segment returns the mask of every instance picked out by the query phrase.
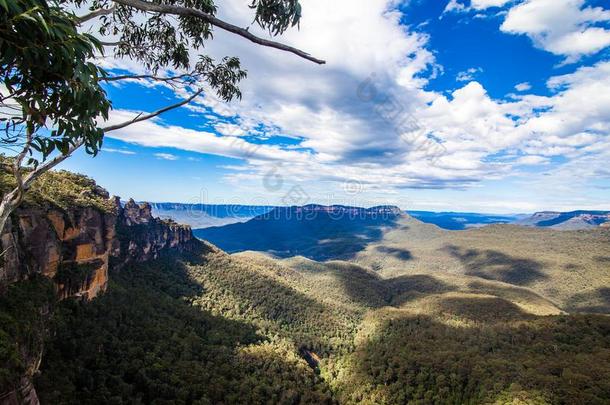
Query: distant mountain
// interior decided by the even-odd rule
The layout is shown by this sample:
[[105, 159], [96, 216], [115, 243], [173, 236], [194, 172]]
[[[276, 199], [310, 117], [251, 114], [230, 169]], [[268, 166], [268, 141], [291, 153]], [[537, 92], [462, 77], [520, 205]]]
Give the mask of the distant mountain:
[[449, 212], [410, 211], [407, 211], [407, 213], [423, 222], [434, 224], [444, 229], [451, 230], [464, 230], [470, 228], [483, 226], [493, 224], [498, 224], [513, 223], [523, 218], [523, 215], [500, 215], [471, 213]]
[[211, 228], [194, 230], [195, 236], [209, 241], [230, 253], [249, 250], [265, 251], [280, 257], [290, 257], [299, 255], [316, 260], [324, 260], [351, 257], [370, 243], [381, 238], [384, 228], [394, 226], [396, 219], [404, 215], [398, 207], [384, 206], [365, 208], [338, 206], [307, 205], [302, 207], [279, 207], [246, 222]]
[[607, 226], [610, 222], [610, 211], [589, 211], [579, 210], [570, 212], [556, 212], [548, 211], [535, 213], [530, 217], [516, 222], [517, 224], [527, 226], [546, 227], [561, 230], [575, 230], [592, 229], [601, 226]]
[[177, 222], [190, 225], [193, 228], [205, 228], [217, 226], [222, 226], [235, 223], [245, 222], [254, 217], [267, 213], [275, 208], [271, 206], [226, 205], [194, 204], [172, 203], [151, 203], [153, 215], [165, 219], [172, 219]]

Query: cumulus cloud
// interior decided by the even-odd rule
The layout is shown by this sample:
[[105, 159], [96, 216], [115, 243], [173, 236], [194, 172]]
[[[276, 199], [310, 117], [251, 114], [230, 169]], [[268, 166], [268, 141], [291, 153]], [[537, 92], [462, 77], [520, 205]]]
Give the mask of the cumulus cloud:
[[[390, 193], [407, 188], [465, 188], [486, 180], [501, 179], [515, 173], [515, 165], [548, 165], [553, 156], [562, 155], [577, 167], [593, 161], [593, 172], [604, 174], [603, 156], [608, 154], [607, 134], [610, 130], [610, 61], [579, 69], [574, 73], [549, 79], [550, 96], [519, 94], [509, 101], [494, 99], [476, 79], [477, 68], [462, 73], [466, 83], [448, 94], [424, 90], [425, 86], [437, 67], [426, 36], [401, 24], [401, 17], [392, 0], [351, 1], [339, 0], [334, 2], [304, 1], [302, 29], [288, 32], [281, 40], [327, 60], [327, 65], [319, 66], [276, 50], [256, 47], [240, 38], [218, 31], [206, 50], [217, 56], [225, 55], [227, 49], [240, 57], [250, 76], [242, 84], [243, 99], [237, 103], [223, 104], [207, 94], [184, 108], [212, 119], [213, 130], [197, 130], [166, 122], [161, 118], [140, 123], [106, 135], [131, 143], [152, 147], [167, 147], [237, 159], [242, 162], [226, 166], [228, 180], [241, 187], [258, 187], [275, 174], [320, 188], [320, 194], [326, 188], [356, 179], [369, 192]], [[219, 5], [223, 17], [245, 27], [251, 23], [251, 13], [241, 2], [225, 1]], [[272, 138], [279, 134], [295, 139], [294, 145], [284, 147], [270, 142], [250, 143], [248, 135]], [[134, 118], [136, 111], [116, 110], [111, 116], [112, 123]], [[483, 8], [505, 5], [506, 1], [477, 1], [471, 7]], [[515, 86], [522, 93], [530, 90], [528, 82]], [[595, 15], [600, 10], [579, 7], [579, 11]], [[510, 154], [518, 158], [506, 159], [501, 156]], [[265, 35], [252, 25], [251, 31]]]
[[599, 7], [585, 7], [585, 0], [528, 0], [514, 6], [509, 10], [503, 23], [500, 28], [504, 32], [512, 34], [520, 34], [527, 35], [533, 42], [535, 46], [558, 55], [566, 56], [566, 62], [574, 62], [582, 56], [596, 53], [610, 45], [610, 30], [597, 25], [597, 24], [610, 22], [610, 10]]
[[159, 159], [171, 161], [174, 161], [179, 159], [179, 157], [175, 155], [167, 153], [155, 153], [154, 155]]
[[445, 8], [443, 13], [454, 12], [459, 12], [464, 11], [468, 8], [463, 4], [461, 3], [456, 0], [450, 0]]
[[512, 1], [513, 0], [472, 0], [471, 3], [471, 7], [477, 10], [481, 10], [493, 7], [501, 7], [508, 3]]
[[530, 83], [528, 82], [524, 82], [516, 85], [515, 84], [515, 89], [520, 92], [522, 92], [530, 90], [532, 87]]
[[480, 11], [496, 7], [501, 7], [513, 0], [471, 0], [470, 6], [466, 6], [463, 2], [459, 2], [458, 0], [450, 0], [445, 8], [443, 13], [454, 12], [466, 12], [472, 10]]
[[482, 72], [484, 70], [480, 68], [470, 68], [465, 71], [459, 72], [456, 78], [456, 80], [461, 82], [466, 81], [471, 81], [475, 78], [477, 74]]

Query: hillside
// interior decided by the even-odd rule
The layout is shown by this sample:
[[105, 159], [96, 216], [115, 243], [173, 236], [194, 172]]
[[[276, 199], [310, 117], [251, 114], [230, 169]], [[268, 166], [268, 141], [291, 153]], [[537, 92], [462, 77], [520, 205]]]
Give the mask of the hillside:
[[193, 230], [196, 237], [207, 240], [229, 253], [251, 250], [270, 252], [279, 257], [288, 257], [300, 255], [317, 260], [326, 260], [334, 258], [350, 258], [368, 244], [381, 238], [383, 228], [392, 226], [402, 212], [396, 207], [375, 207], [367, 209], [354, 207], [309, 205], [304, 207], [281, 207], [254, 218], [247, 222], [219, 227]]
[[[86, 178], [55, 173], [18, 216], [20, 227], [29, 232], [12, 234], [26, 256], [46, 259], [6, 284], [0, 295], [0, 398], [14, 402], [37, 392], [42, 404], [157, 403], [218, 403], [387, 404], [408, 403], [537, 404], [606, 403], [610, 393], [610, 327], [608, 291], [608, 252], [610, 229], [568, 232], [508, 225], [495, 225], [461, 232], [448, 231], [405, 215], [393, 207], [360, 208], [311, 206], [274, 210], [238, 226], [245, 233], [240, 243], [278, 241], [274, 254], [249, 251], [229, 254], [209, 243], [193, 240], [189, 228], [153, 218], [150, 204], [114, 204], [105, 221], [90, 221], [109, 196]], [[54, 256], [33, 254], [32, 246], [59, 246], [60, 261], [90, 260], [81, 246], [98, 246], [104, 287], [89, 295], [88, 267], [70, 266], [70, 294], [62, 294], [63, 272], [51, 273]], [[61, 212], [63, 221], [50, 220], [48, 213]], [[317, 261], [294, 252], [329, 260]], [[23, 224], [39, 224], [30, 229]]]
[[407, 217], [401, 217], [394, 228], [387, 231], [379, 241], [370, 244], [353, 259], [356, 263], [376, 269], [382, 276], [391, 277], [407, 274], [449, 274], [475, 276], [491, 280], [495, 280], [527, 288], [551, 300], [564, 310], [569, 311], [610, 313], [610, 277], [608, 248], [610, 244], [610, 231], [602, 228], [589, 231], [562, 231], [506, 225], [496, 225], [460, 232], [449, 232]]
[[535, 213], [530, 217], [524, 218], [514, 223], [526, 226], [532, 226], [557, 229], [558, 230], [575, 230], [594, 229], [610, 222], [610, 211], [586, 211], [581, 210], [569, 212], [556, 212], [548, 211]]
[[315, 260], [345, 260], [373, 270], [385, 278], [417, 274], [427, 274], [441, 277], [458, 276], [473, 276], [527, 288], [554, 302], [565, 311], [610, 313], [610, 279], [609, 262], [610, 230], [601, 226], [591, 230], [565, 231], [544, 228], [497, 224], [458, 232], [445, 230], [403, 214], [390, 214], [386, 216], [357, 215], [353, 217], [322, 211], [309, 216], [296, 214], [293, 209], [279, 209], [241, 224], [195, 231], [195, 235], [209, 240], [230, 252], [254, 250], [266, 252], [280, 258], [302, 256]]
[[440, 278], [428, 275], [385, 278], [367, 268], [343, 262], [320, 263], [299, 257], [279, 261], [259, 253], [227, 254], [210, 245], [203, 245], [197, 255], [168, 257], [153, 263], [129, 267], [112, 275], [113, 283], [108, 294], [90, 304], [64, 303], [37, 384], [42, 400], [51, 403], [73, 403], [124, 402], [157, 400], [208, 403], [294, 403], [389, 404], [406, 402], [473, 403], [603, 403], [610, 389], [610, 320], [604, 316], [561, 315], [555, 305], [526, 289], [473, 277]]

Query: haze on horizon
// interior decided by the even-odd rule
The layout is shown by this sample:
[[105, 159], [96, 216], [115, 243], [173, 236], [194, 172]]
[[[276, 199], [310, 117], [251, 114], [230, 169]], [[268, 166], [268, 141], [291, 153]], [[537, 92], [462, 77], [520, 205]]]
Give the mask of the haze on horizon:
[[[206, 50], [213, 56], [223, 56], [226, 48], [239, 57], [250, 76], [241, 83], [243, 100], [225, 104], [205, 94], [190, 104], [160, 117], [107, 135], [102, 154], [94, 159], [80, 153], [61, 167], [89, 175], [114, 194], [135, 200], [268, 205], [339, 204], [362, 206], [393, 204], [409, 210], [456, 211], [499, 213], [519, 213], [545, 210], [610, 209], [610, 38], [610, 7], [602, 0], [474, 0], [470, 1], [392, 0], [320, 2], [304, 0], [301, 28], [288, 31], [281, 40], [328, 61], [322, 68], [276, 50], [254, 47], [244, 40], [219, 31]], [[182, 96], [181, 91], [158, 83], [134, 81], [107, 87], [115, 105], [110, 121], [122, 121], [140, 111], [150, 111]], [[251, 23], [249, 10], [238, 0], [218, 1], [222, 16], [263, 35], [267, 35]], [[126, 60], [106, 59], [106, 69], [144, 73], [143, 68]], [[148, 97], [139, 96], [144, 88]]]

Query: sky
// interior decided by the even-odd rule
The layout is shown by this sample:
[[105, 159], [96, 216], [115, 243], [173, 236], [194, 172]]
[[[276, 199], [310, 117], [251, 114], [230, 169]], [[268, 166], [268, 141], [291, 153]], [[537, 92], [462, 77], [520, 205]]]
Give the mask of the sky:
[[[299, 29], [291, 29], [276, 40], [292, 45], [328, 62], [323, 67], [279, 50], [261, 47], [218, 29], [205, 49], [213, 57], [238, 56], [249, 75], [240, 85], [243, 99], [226, 104], [207, 92], [190, 104], [155, 118], [106, 135], [103, 150], [95, 159], [80, 152], [61, 166], [90, 176], [115, 195], [140, 201], [269, 205], [342, 204], [361, 206], [393, 204], [408, 210], [457, 211], [496, 213], [526, 213], [544, 210], [610, 209], [610, 4], [600, 0], [301, 0], [303, 15]], [[106, 87], [114, 108], [109, 121], [115, 122], [180, 101], [186, 96], [183, 90], [145, 81], [116, 82]], [[262, 36], [268, 36], [253, 24], [247, 0], [217, 0], [218, 16]], [[136, 62], [103, 57], [103, 66], [114, 73], [146, 73]]]

